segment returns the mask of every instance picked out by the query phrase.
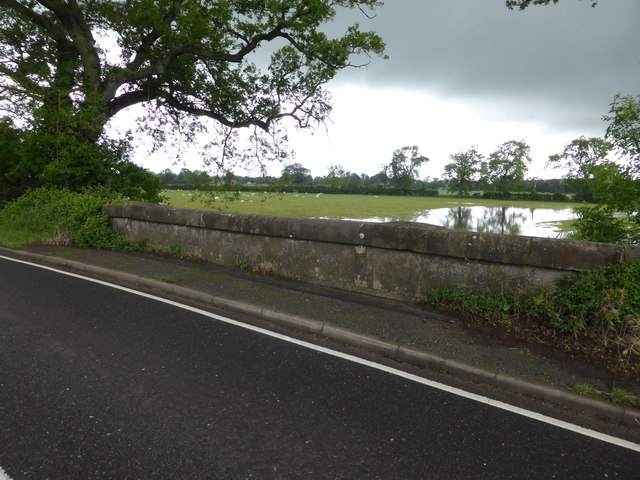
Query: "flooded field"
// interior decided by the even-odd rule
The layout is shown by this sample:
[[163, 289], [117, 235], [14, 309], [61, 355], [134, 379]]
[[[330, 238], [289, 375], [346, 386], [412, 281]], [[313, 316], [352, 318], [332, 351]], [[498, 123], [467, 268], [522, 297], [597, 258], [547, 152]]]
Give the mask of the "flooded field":
[[407, 221], [425, 223], [442, 226], [456, 230], [555, 238], [561, 238], [567, 234], [562, 232], [559, 222], [574, 219], [575, 215], [571, 208], [561, 209], [539, 208], [524, 208], [505, 206], [494, 207], [476, 206], [461, 206], [446, 208], [436, 208], [423, 211], [411, 216], [383, 217], [374, 217], [360, 220], [380, 222], [401, 221]]
[[580, 205], [560, 202], [499, 201], [475, 198], [459, 199], [448, 197], [413, 197], [290, 193], [284, 194], [273, 194], [241, 193], [237, 199], [228, 202], [220, 201], [208, 204], [202, 202], [202, 198], [192, 191], [166, 191], [167, 204], [181, 208], [207, 208], [232, 212], [284, 216], [336, 219], [379, 222], [406, 221], [434, 224], [457, 230], [556, 238], [566, 235], [566, 222], [576, 218], [572, 207]]

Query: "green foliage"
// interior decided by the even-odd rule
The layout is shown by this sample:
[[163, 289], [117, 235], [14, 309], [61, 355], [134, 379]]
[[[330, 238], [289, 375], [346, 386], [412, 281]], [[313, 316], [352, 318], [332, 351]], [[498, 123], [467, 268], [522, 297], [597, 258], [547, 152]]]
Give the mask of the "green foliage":
[[[209, 160], [220, 164], [236, 150], [236, 129], [249, 128], [255, 147], [252, 152], [275, 152], [267, 147], [272, 134], [283, 140], [278, 124], [288, 118], [302, 129], [324, 122], [331, 109], [330, 96], [322, 87], [342, 69], [370, 62], [370, 56], [384, 56], [384, 42], [373, 32], [361, 31], [357, 23], [346, 28], [343, 34], [331, 38], [323, 27], [343, 11], [366, 14], [381, 5], [380, 0], [313, 0], [233, 1], [113, 0], [101, 1], [79, 0], [72, 2], [0, 2], [0, 50], [3, 56], [0, 71], [0, 108], [28, 125], [31, 136], [29, 160], [41, 162], [36, 170], [57, 185], [77, 189], [95, 172], [100, 177], [96, 184], [104, 183], [101, 150], [112, 147], [101, 137], [108, 122], [124, 109], [139, 104], [149, 107], [139, 126], [159, 144], [166, 142], [170, 124], [189, 141], [207, 129], [201, 118], [212, 119], [215, 132], [209, 132], [210, 145], [220, 152]], [[269, 44], [270, 58], [256, 56]]]
[[621, 406], [623, 407], [628, 406], [626, 407], [640, 408], [640, 398], [624, 389], [618, 388], [614, 388], [608, 395], [608, 400], [615, 405]]
[[[602, 118], [609, 123], [606, 136], [609, 143], [591, 141], [589, 152], [584, 148], [575, 149], [568, 154], [577, 165], [584, 160], [586, 165], [582, 174], [582, 183], [586, 188], [585, 197], [598, 203], [596, 207], [584, 207], [578, 210], [575, 238], [583, 240], [612, 242], [626, 244], [640, 244], [640, 96], [626, 96], [616, 95], [611, 105], [609, 113]], [[622, 166], [610, 161], [604, 161], [605, 153], [612, 145], [623, 157], [627, 166]], [[571, 144], [577, 144], [577, 140]]]
[[495, 290], [486, 288], [479, 290], [457, 286], [444, 286], [430, 289], [418, 299], [419, 303], [423, 303], [431, 305], [446, 304], [487, 321], [500, 324], [509, 324], [515, 321], [530, 322], [551, 315], [548, 302], [550, 295], [549, 290], [543, 288], [533, 291], [499, 289]]
[[7, 204], [0, 212], [0, 244], [11, 247], [20, 247], [27, 243], [41, 242], [48, 243], [71, 243], [83, 247], [93, 247], [106, 249], [125, 250], [137, 249], [140, 245], [133, 245], [118, 236], [109, 223], [108, 218], [101, 213], [102, 205], [109, 203], [121, 203], [123, 199], [106, 188], [90, 188], [80, 192], [74, 192], [67, 189], [57, 189], [44, 187], [29, 191], [17, 199]]
[[576, 240], [611, 243], [622, 243], [628, 236], [627, 223], [621, 218], [614, 216], [615, 212], [605, 206], [597, 205], [595, 206], [585, 206], [574, 209], [578, 216], [574, 224], [574, 231], [570, 233], [569, 237]]
[[613, 162], [606, 162], [591, 169], [593, 176], [589, 183], [591, 196], [598, 202], [596, 206], [585, 206], [575, 209], [578, 215], [578, 219], [575, 223], [575, 232], [571, 237], [580, 240], [626, 244], [640, 244], [640, 181], [632, 176], [629, 168], [623, 169]]
[[465, 152], [461, 152], [450, 155], [451, 162], [444, 167], [444, 178], [448, 183], [448, 191], [457, 193], [463, 196], [467, 195], [472, 191], [474, 182], [479, 172], [483, 157], [478, 151], [476, 145]]
[[321, 183], [331, 188], [342, 189], [346, 189], [350, 188], [351, 184], [353, 183], [350, 172], [346, 171], [342, 165], [331, 164], [328, 168], [328, 172], [326, 176], [321, 180]]
[[183, 182], [187, 184], [194, 185], [198, 187], [210, 184], [214, 180], [207, 172], [198, 170], [192, 171], [187, 169], [183, 169], [181, 173], [183, 174]]
[[557, 317], [551, 321], [553, 326], [565, 333], [588, 335], [593, 332], [607, 335], [611, 333], [623, 337], [631, 322], [638, 322], [640, 318], [640, 262], [626, 262], [583, 272], [575, 276], [564, 276], [557, 282], [554, 297], [554, 309]]
[[581, 137], [568, 144], [561, 154], [551, 155], [547, 165], [556, 168], [566, 170], [566, 178], [568, 183], [576, 193], [576, 200], [583, 201], [593, 201], [593, 196], [591, 192], [591, 183], [594, 177], [594, 168], [606, 162], [607, 156], [613, 147], [611, 143], [596, 137], [587, 138]]
[[576, 336], [587, 336], [599, 338], [604, 345], [611, 344], [618, 346], [620, 356], [625, 359], [636, 358], [640, 355], [640, 261], [612, 265], [561, 277], [554, 287], [542, 287], [530, 290], [499, 288], [478, 290], [456, 286], [445, 286], [428, 290], [417, 301], [431, 305], [446, 305], [493, 323], [523, 325], [537, 324], [545, 328], [551, 328], [560, 333]]
[[205, 171], [199, 170], [191, 170], [187, 168], [183, 168], [177, 173], [173, 172], [167, 168], [156, 175], [162, 183], [169, 185], [189, 185], [192, 190], [209, 183], [214, 179]]
[[55, 137], [55, 143], [61, 145], [61, 149], [51, 145], [49, 135], [37, 130], [20, 130], [14, 127], [10, 119], [4, 118], [0, 124], [0, 169], [3, 179], [0, 183], [0, 205], [19, 196], [28, 190], [41, 187], [62, 188], [78, 191], [94, 186], [106, 186], [111, 190], [133, 200], [156, 202], [161, 200], [160, 193], [164, 186], [156, 175], [134, 164], [130, 159], [130, 140], [115, 141], [102, 138], [96, 142], [81, 142], [62, 133]]
[[487, 184], [489, 190], [504, 194], [523, 189], [525, 176], [528, 169], [528, 164], [532, 161], [530, 153], [530, 147], [523, 141], [516, 141], [512, 140], [504, 143], [498, 147], [496, 151], [490, 154], [488, 161], [482, 162], [481, 169], [482, 176]]
[[240, 270], [246, 270], [249, 268], [249, 264], [242, 260], [238, 260], [235, 264]]
[[0, 206], [10, 199], [19, 196], [32, 182], [28, 175], [21, 174], [19, 165], [21, 161], [21, 152], [23, 141], [23, 132], [15, 127], [12, 120], [8, 118], [1, 118], [0, 124]]
[[608, 393], [597, 389], [597, 388], [589, 384], [575, 384], [571, 389], [580, 396], [589, 397], [603, 397], [612, 404], [622, 407], [640, 408], [640, 398], [625, 389], [618, 388], [614, 388]]
[[108, 189], [130, 200], [157, 203], [163, 200], [161, 193], [165, 186], [158, 177], [148, 170], [141, 167], [128, 160], [124, 160], [114, 163], [110, 170], [110, 176], [106, 179], [105, 184]]
[[574, 392], [581, 396], [588, 397], [594, 397], [599, 396], [601, 392], [592, 385], [588, 384], [575, 384], [572, 388]]
[[486, 191], [481, 194], [479, 193], [474, 193], [473, 195], [484, 199], [503, 200], [526, 201], [536, 201], [559, 202], [567, 202], [571, 200], [567, 195], [558, 192], [550, 193], [522, 192], [506, 192]]
[[310, 170], [299, 163], [295, 163], [290, 165], [285, 166], [282, 171], [280, 181], [284, 184], [299, 185], [303, 184], [310, 183], [312, 179]]
[[391, 161], [388, 166], [390, 184], [395, 188], [406, 189], [412, 188], [417, 178], [418, 169], [424, 164], [429, 161], [429, 158], [420, 154], [417, 146], [406, 146], [394, 151], [392, 157]]
[[620, 153], [629, 161], [630, 168], [634, 176], [640, 175], [640, 95], [627, 95], [623, 96], [617, 93], [610, 107], [610, 112], [602, 118], [609, 124], [607, 129], [606, 136]]
[[633, 214], [640, 206], [640, 181], [634, 177], [629, 169], [621, 167], [612, 162], [607, 162], [593, 168], [593, 178], [590, 189], [594, 199], [598, 204], [603, 205], [614, 211], [629, 214]]

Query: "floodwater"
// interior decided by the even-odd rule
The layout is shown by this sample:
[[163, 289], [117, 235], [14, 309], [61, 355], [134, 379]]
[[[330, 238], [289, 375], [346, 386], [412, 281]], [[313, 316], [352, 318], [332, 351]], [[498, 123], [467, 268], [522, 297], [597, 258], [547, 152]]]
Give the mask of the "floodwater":
[[378, 222], [407, 221], [437, 225], [456, 230], [541, 237], [554, 238], [561, 238], [565, 236], [557, 222], [576, 218], [575, 214], [571, 208], [560, 209], [540, 208], [525, 208], [505, 206], [499, 207], [486, 207], [469, 205], [435, 209], [417, 212], [413, 216], [391, 217], [376, 217], [359, 220]]

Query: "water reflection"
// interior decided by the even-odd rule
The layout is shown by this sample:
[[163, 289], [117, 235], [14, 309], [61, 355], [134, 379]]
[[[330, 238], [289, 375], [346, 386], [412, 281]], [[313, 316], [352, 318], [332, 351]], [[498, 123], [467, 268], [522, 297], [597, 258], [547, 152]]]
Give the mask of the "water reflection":
[[517, 235], [521, 233], [521, 229], [525, 219], [525, 215], [517, 211], [513, 211], [508, 207], [484, 208], [480, 218], [475, 218], [475, 229], [473, 225], [474, 216], [471, 207], [455, 207], [449, 209], [445, 216], [441, 221], [441, 225], [454, 230], [471, 231], [475, 231], [483, 233], [493, 233]]
[[557, 222], [574, 219], [575, 215], [572, 209], [528, 208], [508, 207], [456, 206], [448, 208], [442, 208], [418, 212], [414, 215], [389, 218], [376, 217], [358, 220], [382, 222], [399, 221], [408, 221], [438, 225], [457, 230], [504, 234], [558, 238], [563, 236]]
[[416, 216], [414, 221], [439, 225], [458, 230], [492, 233], [544, 237], [558, 237], [562, 236], [561, 230], [557, 222], [576, 218], [572, 209], [522, 208], [505, 206], [497, 207], [467, 206], [457, 206], [450, 208], [444, 208], [425, 211]]
[[473, 215], [470, 207], [453, 207], [455, 208], [450, 208], [442, 222], [442, 226], [446, 227], [450, 229], [468, 231], [472, 230], [472, 221]]

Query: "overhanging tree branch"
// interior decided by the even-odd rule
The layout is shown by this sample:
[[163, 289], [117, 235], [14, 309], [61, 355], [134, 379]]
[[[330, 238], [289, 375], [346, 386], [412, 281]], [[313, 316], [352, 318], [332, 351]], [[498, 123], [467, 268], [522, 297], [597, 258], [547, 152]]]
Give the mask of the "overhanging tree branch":
[[44, 16], [27, 7], [15, 0], [0, 0], [0, 7], [4, 7], [16, 13], [17, 15], [30, 21], [40, 29], [49, 35], [56, 42], [60, 44], [66, 44], [70, 43], [64, 30]]
[[52, 12], [63, 26], [71, 40], [81, 59], [83, 65], [84, 75], [87, 77], [89, 88], [95, 92], [99, 91], [101, 78], [101, 66], [100, 59], [95, 44], [95, 40], [90, 28], [85, 19], [80, 8], [75, 0], [70, 0], [66, 2], [58, 0], [39, 0], [39, 3]]
[[[156, 28], [153, 28], [142, 40], [140, 44], [132, 61], [127, 64], [126, 70], [134, 71], [140, 67], [148, 58], [148, 55], [154, 43], [162, 37], [162, 32]], [[175, 0], [169, 10], [164, 16], [162, 22], [165, 27], [169, 27], [171, 23], [175, 20], [178, 14], [180, 13], [183, 0]]]
[[[200, 117], [214, 118], [223, 128], [236, 129], [250, 127], [272, 133], [279, 130], [273, 124], [290, 117], [302, 128], [324, 121], [330, 110], [329, 100], [322, 88], [339, 70], [352, 65], [351, 56], [363, 54], [384, 55], [384, 43], [374, 34], [360, 31], [356, 23], [340, 38], [331, 39], [321, 32], [321, 25], [333, 19], [339, 9], [364, 9], [381, 5], [379, 0], [343, 0], [304, 2], [285, 0], [272, 2], [200, 0], [0, 0], [0, 101], [7, 105], [12, 100], [29, 108], [33, 127], [52, 143], [51, 151], [67, 151], [66, 142], [96, 144], [109, 118], [130, 106], [155, 101], [159, 113], [170, 114], [159, 120], [180, 123]], [[251, 61], [252, 54], [269, 41], [277, 45], [267, 66]], [[109, 50], [109, 40], [117, 38], [118, 46]], [[59, 136], [59, 132], [67, 132], [68, 138]]]

